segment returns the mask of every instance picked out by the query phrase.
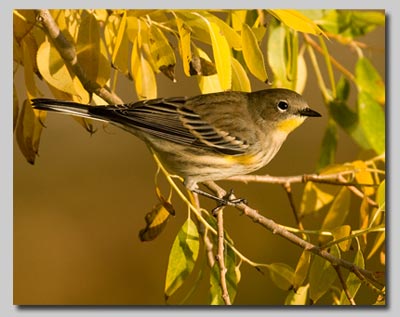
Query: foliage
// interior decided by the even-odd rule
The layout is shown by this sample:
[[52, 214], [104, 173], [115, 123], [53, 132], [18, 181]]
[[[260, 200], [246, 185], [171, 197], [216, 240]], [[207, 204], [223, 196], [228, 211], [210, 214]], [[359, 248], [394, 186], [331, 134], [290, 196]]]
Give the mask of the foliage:
[[[287, 229], [301, 235], [305, 241], [314, 241], [336, 258], [350, 257], [357, 268], [363, 269], [374, 255], [379, 254], [384, 266], [385, 238], [385, 88], [381, 75], [363, 52], [364, 46], [355, 39], [386, 23], [382, 12], [345, 10], [221, 10], [215, 11], [195, 10], [52, 10], [51, 15], [65, 39], [55, 38], [48, 27], [43, 26], [38, 18], [44, 10], [14, 10], [14, 67], [23, 66], [26, 98], [20, 103], [14, 83], [14, 130], [20, 150], [29, 163], [35, 163], [46, 113], [31, 109], [29, 99], [41, 96], [36, 83], [43, 80], [56, 98], [96, 104], [111, 102], [103, 88], [116, 98], [117, 74], [123, 74], [133, 81], [138, 100], [158, 97], [156, 74], [161, 73], [174, 82], [176, 63], [181, 63], [186, 77], [196, 76], [201, 93], [229, 90], [251, 91], [251, 80], [269, 82], [272, 87], [285, 87], [302, 93], [306, 86], [309, 72], [315, 70], [320, 91], [329, 112], [329, 118], [317, 166], [321, 181], [306, 181], [298, 213], [299, 227]], [[302, 304], [315, 303], [330, 293], [332, 303], [345, 305], [353, 302], [359, 289], [363, 287], [358, 270], [349, 272], [346, 279], [339, 274], [334, 263], [304, 250], [295, 266], [284, 263], [256, 264], [240, 254], [225, 231], [224, 241], [225, 247], [224, 259], [226, 271], [222, 272], [216, 263], [210, 263], [210, 304], [223, 304], [220, 280], [226, 277], [228, 296], [234, 301], [240, 279], [240, 266], [242, 262], [267, 269], [276, 286], [289, 292], [285, 304]], [[191, 210], [172, 246], [166, 275], [165, 295], [168, 299], [187, 281], [199, 259], [199, 253], [207, 251], [200, 239], [210, 239], [212, 244], [218, 245], [216, 219], [197, 207], [180, 192], [172, 178], [164, 172], [172, 187]], [[146, 217], [147, 227], [140, 232], [140, 239], [148, 241], [157, 237], [174, 211], [170, 197], [165, 199], [156, 185], [159, 202]], [[352, 138], [365, 159], [342, 164], [335, 162], [340, 129]], [[356, 50], [357, 60], [353, 70], [347, 70], [340, 62], [340, 57], [332, 57], [325, 42], [333, 42]], [[302, 225], [303, 219], [316, 214], [324, 215], [320, 230], [305, 230]], [[382, 298], [383, 288], [380, 282], [370, 280], [365, 282], [377, 295], [377, 302]], [[359, 224], [355, 227], [347, 222], [348, 212], [359, 212]], [[325, 82], [316, 53], [323, 57], [330, 89]], [[92, 130], [90, 122], [79, 118], [85, 129]], [[350, 92], [356, 93], [356, 104], [351, 106]], [[199, 231], [199, 223], [206, 228], [205, 234]], [[208, 266], [203, 265], [200, 270], [206, 270]]]

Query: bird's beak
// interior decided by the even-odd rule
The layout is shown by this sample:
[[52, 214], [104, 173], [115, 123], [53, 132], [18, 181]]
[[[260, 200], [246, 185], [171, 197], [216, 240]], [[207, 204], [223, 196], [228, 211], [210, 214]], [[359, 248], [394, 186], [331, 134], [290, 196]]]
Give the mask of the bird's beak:
[[299, 114], [302, 116], [313, 117], [321, 117], [321, 114], [315, 111], [310, 108], [306, 107], [308, 108], [306, 108], [299, 110]]

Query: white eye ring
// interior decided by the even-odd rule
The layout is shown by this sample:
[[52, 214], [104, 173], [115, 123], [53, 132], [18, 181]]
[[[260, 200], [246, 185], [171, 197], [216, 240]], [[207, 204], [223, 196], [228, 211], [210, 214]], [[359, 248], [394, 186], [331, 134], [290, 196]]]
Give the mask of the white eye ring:
[[289, 107], [288, 103], [287, 102], [282, 100], [283, 101], [279, 101], [277, 107], [280, 112], [286, 112]]

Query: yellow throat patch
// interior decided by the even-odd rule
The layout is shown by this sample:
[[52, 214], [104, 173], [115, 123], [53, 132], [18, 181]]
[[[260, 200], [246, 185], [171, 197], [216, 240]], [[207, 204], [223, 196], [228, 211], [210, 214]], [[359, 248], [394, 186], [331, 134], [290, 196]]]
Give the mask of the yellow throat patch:
[[299, 117], [295, 117], [289, 118], [279, 123], [276, 128], [281, 132], [284, 132], [288, 134], [298, 127], [303, 123], [306, 118], [307, 117], [303, 117], [297, 116]]

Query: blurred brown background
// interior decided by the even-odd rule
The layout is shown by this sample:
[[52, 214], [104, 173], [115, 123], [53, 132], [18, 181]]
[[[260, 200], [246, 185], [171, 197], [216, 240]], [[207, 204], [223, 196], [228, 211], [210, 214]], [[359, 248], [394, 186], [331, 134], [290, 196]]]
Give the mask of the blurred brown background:
[[[145, 305], [164, 304], [164, 282], [169, 252], [176, 234], [186, 218], [186, 207], [177, 204], [177, 215], [169, 221], [167, 228], [156, 241], [144, 243], [139, 240], [138, 233], [145, 225], [144, 217], [156, 202], [154, 183], [155, 164], [144, 144], [133, 136], [115, 127], [97, 124], [98, 131], [92, 136], [68, 116], [49, 114], [41, 141], [39, 157], [34, 166], [27, 164], [14, 141], [14, 303], [24, 305], [47, 304], [76, 304]], [[309, 67], [309, 77], [304, 95], [312, 107], [324, 115], [319, 119], [312, 118], [290, 135], [278, 154], [269, 165], [258, 173], [284, 176], [314, 172], [327, 119], [327, 113], [315, 81], [313, 70]], [[231, 208], [225, 210], [225, 225], [237, 248], [249, 258], [257, 262], [283, 262], [295, 267], [301, 250], [283, 239], [268, 232]], [[246, 184], [219, 182], [227, 189], [233, 188], [238, 196], [247, 198], [250, 204], [263, 214], [281, 224], [291, 226], [295, 224], [285, 192], [277, 185]], [[244, 263], [241, 267], [242, 275], [235, 304], [282, 304], [287, 293], [277, 288], [271, 281], [268, 274], [262, 275]], [[196, 79], [184, 77], [179, 62], [177, 68], [177, 83], [173, 83], [158, 74], [158, 96], [174, 96], [199, 94]], [[372, 48], [365, 52], [384, 79], [385, 76], [385, 30], [383, 26], [361, 40]], [[355, 144], [340, 132], [337, 162], [343, 162], [356, 159], [359, 151]], [[353, 72], [355, 53], [328, 42], [330, 53]], [[208, 274], [205, 274], [195, 295], [190, 298], [188, 304], [204, 304], [208, 302]], [[132, 82], [120, 80], [117, 93], [127, 102], [136, 100]], [[189, 287], [185, 286], [169, 301], [172, 305], [182, 298]], [[295, 201], [300, 202], [303, 185], [294, 186]], [[21, 69], [15, 78], [18, 85], [24, 85]], [[305, 222], [308, 227], [313, 229], [313, 222], [321, 219], [317, 216]], [[264, 84], [253, 82], [253, 90], [265, 88]], [[365, 303], [371, 302], [371, 293], [365, 292]], [[206, 206], [214, 206], [211, 202], [204, 201]]]

